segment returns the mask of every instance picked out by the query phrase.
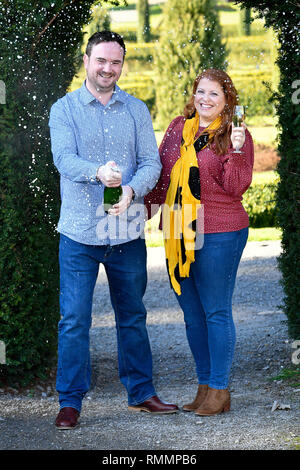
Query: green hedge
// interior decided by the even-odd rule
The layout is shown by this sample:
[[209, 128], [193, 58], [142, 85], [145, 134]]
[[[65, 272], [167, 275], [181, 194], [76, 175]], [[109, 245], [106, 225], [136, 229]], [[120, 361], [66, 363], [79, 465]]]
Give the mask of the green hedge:
[[0, 340], [6, 345], [6, 358], [0, 365], [0, 384], [24, 385], [37, 377], [43, 377], [56, 361], [57, 341], [57, 326], [59, 314], [58, 234], [56, 230], [59, 214], [60, 199], [59, 194], [59, 176], [53, 164], [50, 145], [48, 121], [50, 107], [58, 98], [64, 95], [78, 66], [76, 59], [82, 39], [81, 27], [89, 21], [92, 1], [81, 2], [77, 9], [70, 3], [64, 3], [60, 0], [28, 2], [20, 0], [12, 2], [3, 2], [0, 11], [0, 28], [2, 32], [0, 39], [0, 76], [6, 86], [6, 103], [0, 105], [0, 271], [1, 279], [0, 302]]
[[[239, 94], [240, 100], [246, 107], [247, 117], [262, 116], [275, 116], [274, 106], [270, 101], [272, 93], [269, 89], [275, 89], [278, 78], [278, 72], [272, 63], [275, 45], [271, 43], [271, 36], [256, 36], [245, 38], [228, 38], [226, 42], [229, 49], [228, 64], [228, 72], [234, 82]], [[157, 114], [154, 63], [155, 50], [158, 46], [156, 42], [146, 43], [134, 43], [126, 43], [127, 51], [124, 70], [119, 82], [120, 87], [129, 93], [146, 102], [154, 119]], [[85, 75], [84, 67], [82, 66], [77, 77], [73, 78], [72, 89], [78, 88], [84, 79]]]
[[[273, 63], [274, 59], [274, 51], [277, 43], [273, 44], [271, 35], [264, 36], [232, 38], [226, 38], [226, 44], [229, 50], [228, 61], [228, 73], [232, 78], [239, 94], [240, 102], [246, 106], [247, 117], [260, 116], [275, 116], [275, 111], [274, 106], [271, 102], [272, 90], [277, 87], [278, 76], [278, 72]], [[130, 71], [127, 75], [125, 80], [121, 77], [120, 84], [125, 90], [141, 99], [146, 101], [150, 109], [153, 118], [156, 114], [155, 99], [155, 76], [152, 72], [154, 65], [155, 50], [159, 47], [157, 43], [154, 42], [150, 43], [132, 43], [127, 44], [126, 62]], [[145, 84], [145, 74], [147, 82]]]
[[262, 184], [256, 184], [251, 185], [244, 195], [242, 203], [249, 216], [250, 227], [255, 228], [276, 226], [276, 191], [277, 185], [276, 183]]
[[153, 119], [154, 119], [156, 114], [155, 97], [155, 90], [151, 74], [145, 74], [141, 75], [134, 73], [123, 79], [119, 80], [119, 86], [128, 93], [140, 99], [146, 103]]
[[281, 158], [277, 169], [280, 179], [276, 193], [277, 215], [278, 224], [282, 230], [282, 237], [281, 244], [282, 250], [279, 260], [279, 265], [282, 275], [282, 284], [284, 292], [283, 301], [283, 308], [288, 320], [288, 331], [291, 338], [300, 340], [300, 272], [299, 268], [300, 262], [300, 212], [299, 208], [300, 192], [299, 178], [300, 174], [300, 140], [299, 136], [300, 122], [300, 105], [294, 90], [300, 75], [300, 44], [299, 13], [293, 0], [273, 0], [270, 8], [270, 0], [236, 0], [236, 2], [244, 7], [254, 8], [257, 15], [265, 20], [266, 26], [273, 29], [278, 36], [279, 47], [278, 51], [277, 64], [280, 71], [280, 81], [278, 87], [278, 92], [274, 97], [278, 117], [279, 139], [278, 151]]
[[[264, 73], [253, 73], [245, 72], [247, 73], [232, 76], [235, 85], [238, 91], [240, 101], [246, 108], [246, 113], [247, 117], [264, 116], [274, 116], [275, 112], [274, 107], [270, 100], [272, 94], [268, 87], [265, 83], [270, 83], [272, 75]], [[139, 74], [135, 72], [131, 74], [128, 74], [126, 78], [120, 80], [119, 85], [127, 92], [146, 102], [151, 113], [153, 119], [157, 112], [155, 95], [154, 75], [150, 73], [146, 75], [142, 73]]]
[[246, 106], [246, 114], [248, 117], [261, 116], [267, 116], [265, 115], [274, 116], [275, 114], [275, 108], [271, 101], [273, 84], [272, 83], [273, 77], [271, 72], [256, 70], [247, 70], [243, 69], [238, 72], [235, 71], [229, 74], [233, 81], [238, 93], [240, 103]]

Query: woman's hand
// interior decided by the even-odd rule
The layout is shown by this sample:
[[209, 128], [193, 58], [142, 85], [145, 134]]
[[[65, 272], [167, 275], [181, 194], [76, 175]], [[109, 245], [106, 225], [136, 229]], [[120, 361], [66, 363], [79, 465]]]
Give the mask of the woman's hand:
[[240, 149], [244, 145], [245, 139], [245, 134], [246, 126], [243, 122], [241, 127], [234, 127], [234, 126], [233, 122], [232, 124], [231, 141], [234, 149]]

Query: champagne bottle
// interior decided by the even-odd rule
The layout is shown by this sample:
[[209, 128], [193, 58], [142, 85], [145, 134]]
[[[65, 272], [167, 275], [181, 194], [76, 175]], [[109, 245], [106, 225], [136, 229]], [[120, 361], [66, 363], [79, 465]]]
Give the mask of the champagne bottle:
[[[105, 213], [108, 213], [108, 210], [115, 204], [119, 202], [122, 196], [122, 187], [121, 185], [117, 187], [107, 187], [107, 185], [104, 189], [104, 207]], [[111, 169], [116, 172], [120, 173], [120, 169], [116, 166], [112, 166]]]

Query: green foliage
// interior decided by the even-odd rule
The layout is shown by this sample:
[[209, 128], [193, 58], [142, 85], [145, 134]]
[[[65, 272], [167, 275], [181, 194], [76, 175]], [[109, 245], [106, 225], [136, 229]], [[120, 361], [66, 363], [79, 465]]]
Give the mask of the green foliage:
[[134, 81], [123, 81], [120, 85], [126, 92], [145, 102], [153, 118], [155, 118], [156, 113], [155, 98], [155, 91], [154, 87], [153, 82], [148, 76], [144, 76]]
[[244, 8], [246, 9], [242, 9], [240, 13], [241, 31], [244, 35], [249, 36], [251, 35], [251, 8]]
[[59, 178], [52, 162], [48, 125], [49, 111], [52, 104], [65, 93], [78, 67], [79, 47], [82, 41], [82, 26], [89, 21], [92, 1], [67, 2], [63, 0], [35, 0], [30, 2], [18, 0], [0, 1], [0, 28], [2, 32], [0, 42], [0, 76], [6, 87], [6, 103], [0, 105], [0, 263], [1, 282], [0, 303], [0, 340], [6, 344], [6, 364], [0, 366], [1, 380], [23, 384], [45, 372], [56, 356], [56, 344], [57, 322], [59, 318], [58, 291], [59, 287], [58, 272], [58, 236], [55, 229], [59, 214]]
[[254, 228], [267, 227], [272, 227], [276, 225], [276, 190], [277, 184], [273, 183], [267, 184], [252, 184], [243, 196], [243, 200], [242, 202], [245, 209], [249, 216], [250, 227]]
[[278, 45], [275, 43], [276, 39], [272, 34], [265, 34], [260, 36], [240, 37], [231, 37], [226, 39], [227, 47], [229, 51], [228, 60], [228, 66], [235, 72], [244, 70], [263, 71], [270, 72], [274, 67], [274, 58], [272, 54], [272, 48]]
[[193, 81], [203, 68], [215, 67], [225, 69], [226, 65], [226, 50], [221, 38], [221, 29], [214, 3], [210, 0], [192, 0], [185, 2], [178, 0], [168, 0], [165, 5], [160, 34], [159, 46], [155, 55], [155, 68], [157, 80], [155, 85], [156, 91], [156, 103], [159, 123], [164, 129], [176, 115], [181, 114], [186, 103], [190, 96]]
[[278, 149], [281, 159], [278, 166], [278, 171], [280, 178], [276, 195], [278, 225], [282, 228], [282, 254], [279, 259], [279, 265], [282, 273], [284, 293], [284, 309], [288, 319], [289, 333], [295, 339], [300, 339], [300, 272], [299, 268], [300, 262], [300, 187], [299, 183], [300, 171], [300, 141], [299, 137], [300, 123], [300, 110], [299, 93], [295, 88], [299, 90], [300, 64], [300, 12], [298, 0], [273, 0], [271, 8], [268, 0], [241, 0], [235, 2], [246, 7], [251, 7], [259, 16], [264, 18], [267, 26], [272, 28], [278, 33], [279, 48], [277, 62], [280, 72], [280, 80], [277, 92], [274, 96], [278, 117], [279, 129], [279, 144]]
[[238, 92], [239, 102], [246, 107], [246, 113], [247, 117], [260, 116], [275, 116], [275, 111], [274, 106], [272, 101], [271, 80], [272, 79], [271, 75], [264, 72], [255, 71], [257, 72], [250, 71], [239, 74], [234, 73], [230, 74], [233, 81]]
[[[243, 38], [228, 38], [227, 42], [228, 56], [228, 63], [231, 71], [229, 73], [233, 80], [239, 94], [240, 100], [246, 107], [247, 118], [267, 115], [271, 117], [275, 115], [275, 109], [271, 99], [272, 95], [271, 89], [275, 89], [277, 84], [275, 80], [275, 75], [272, 71], [273, 65], [271, 61], [270, 46], [271, 37], [257, 37]], [[154, 43], [136, 43], [127, 45], [126, 66], [130, 72], [124, 71], [119, 83], [121, 87], [130, 93], [147, 102], [153, 119], [157, 117], [156, 97], [162, 84], [154, 78], [157, 74], [153, 68], [153, 56], [160, 56], [160, 44]]]
[[110, 17], [108, 8], [105, 6], [97, 4], [93, 9], [93, 11], [92, 15], [93, 19], [85, 29], [86, 35], [86, 42], [91, 35], [98, 31], [109, 30], [111, 25]]
[[[227, 60], [228, 64], [227, 69], [235, 84], [240, 95], [240, 100], [247, 106], [247, 119], [259, 116], [274, 116], [275, 112], [274, 106], [270, 99], [271, 93], [270, 89], [277, 90], [278, 72], [274, 65], [274, 56], [276, 52], [277, 44], [272, 32], [261, 31], [261, 36], [237, 36], [236, 31], [234, 36], [226, 39]], [[153, 58], [161, 56], [161, 44], [156, 42], [136, 42], [136, 24], [126, 23], [126, 31], [123, 23], [114, 23], [113, 28], [123, 35], [127, 44], [127, 52], [124, 70], [119, 83], [122, 88], [146, 102], [150, 110], [152, 118], [156, 120], [157, 113], [161, 106], [156, 107], [156, 93], [159, 94], [162, 84]], [[231, 3], [217, 4], [217, 10], [223, 14], [225, 9], [228, 16], [224, 21], [238, 21], [240, 13], [237, 7]], [[72, 82], [72, 90], [81, 85], [85, 72], [83, 67], [79, 77]], [[151, 5], [150, 9], [152, 21], [154, 13], [161, 18], [161, 5]], [[159, 20], [157, 30], [152, 26], [151, 37], [158, 32], [162, 34], [164, 29], [163, 23]], [[94, 13], [90, 26], [86, 27], [85, 31], [95, 28], [96, 16]], [[160, 118], [160, 122], [154, 122], [158, 127], [165, 128]], [[127, 9], [134, 9], [136, 4], [130, 4]], [[167, 65], [171, 57], [165, 57]], [[257, 22], [261, 20], [254, 20], [254, 26]], [[226, 25], [222, 24], [222, 32]], [[166, 66], [163, 62], [162, 67]]]
[[137, 36], [137, 41], [140, 42], [149, 42], [151, 37], [150, 27], [149, 14], [149, 7], [148, 0], [137, 0], [138, 25]]
[[[289, 369], [284, 369], [276, 376], [271, 378], [271, 380], [280, 380], [289, 381], [290, 385], [293, 387], [299, 387], [300, 385], [300, 367], [296, 365]], [[296, 381], [296, 382], [293, 381], [297, 380]]]

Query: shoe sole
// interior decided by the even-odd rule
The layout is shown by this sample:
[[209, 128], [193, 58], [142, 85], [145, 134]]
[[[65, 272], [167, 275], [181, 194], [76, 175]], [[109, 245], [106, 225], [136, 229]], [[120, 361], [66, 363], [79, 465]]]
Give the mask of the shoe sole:
[[162, 411], [151, 411], [145, 408], [139, 407], [133, 407], [129, 406], [128, 409], [131, 412], [143, 412], [143, 411], [154, 415], [169, 414], [173, 414], [178, 412], [178, 410]]
[[77, 428], [77, 424], [76, 426], [70, 427], [66, 427], [56, 426], [56, 429], [59, 430], [73, 430]]
[[203, 412], [199, 412], [195, 411], [195, 414], [199, 416], [210, 416], [217, 415], [223, 413], [229, 412], [230, 410], [230, 403], [228, 406], [228, 403], [225, 407], [220, 410], [216, 411], [218, 412], [207, 413]]
[[74, 427], [56, 427], [57, 430], [73, 430], [77, 427], [76, 426]]
[[201, 416], [212, 416], [221, 414], [225, 412], [229, 412], [231, 410], [222, 410], [217, 412], [211, 413], [199, 413], [195, 412], [196, 415]]
[[73, 430], [79, 426], [79, 422], [77, 422], [75, 426], [58, 426], [55, 424], [56, 429], [59, 430]]

